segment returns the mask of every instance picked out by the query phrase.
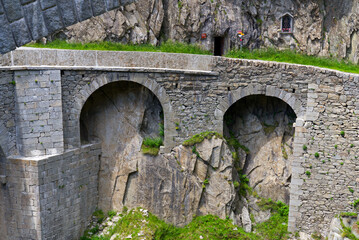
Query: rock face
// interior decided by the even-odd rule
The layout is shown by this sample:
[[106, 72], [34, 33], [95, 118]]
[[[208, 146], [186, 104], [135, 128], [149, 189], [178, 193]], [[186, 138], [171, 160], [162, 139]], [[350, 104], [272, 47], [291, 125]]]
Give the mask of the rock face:
[[180, 226], [192, 220], [193, 215], [213, 214], [223, 218], [230, 215], [239, 225], [241, 221], [241, 212], [245, 223], [250, 232], [250, 222], [248, 208], [242, 209], [243, 204], [239, 203], [239, 198], [234, 187], [232, 154], [228, 146], [223, 139], [218, 138], [206, 139], [195, 146], [196, 152], [190, 147], [179, 146], [174, 148], [171, 153], [154, 156], [143, 155], [140, 151], [143, 138], [149, 136], [158, 137], [158, 125], [161, 121], [161, 106], [157, 99], [149, 90], [134, 83], [112, 83], [97, 90], [87, 101], [81, 113], [81, 130], [83, 143], [100, 139], [102, 143], [102, 152], [99, 176], [99, 208], [108, 211], [112, 209], [121, 210], [125, 206], [131, 208], [142, 206], [167, 221]]
[[[126, 182], [129, 174], [136, 171], [137, 167], [136, 161], [131, 161], [136, 158], [137, 154], [140, 150], [142, 142], [144, 137], [157, 137], [159, 125], [161, 121], [161, 116], [162, 108], [157, 98], [146, 88], [136, 84], [128, 82], [121, 82], [107, 85], [101, 88], [92, 95], [87, 101], [81, 113], [81, 136], [83, 144], [88, 141], [101, 140], [102, 144], [102, 152], [99, 179], [99, 207], [107, 211], [119, 205], [122, 206], [115, 192], [121, 191], [116, 183], [121, 182]], [[127, 181], [131, 181], [131, 177]]]
[[[358, 62], [358, 56], [359, 0], [332, 1], [314, 0], [299, 1], [295, 0], [267, 1], [252, 0], [248, 1], [216, 0], [138, 0], [137, 2], [80, 23], [72, 26], [54, 35], [60, 36], [71, 41], [94, 41], [111, 40], [126, 43], [147, 43], [156, 44], [160, 41], [169, 39], [194, 43], [198, 43], [208, 50], [214, 50], [215, 37], [223, 37], [222, 46], [226, 49], [239, 47], [239, 39], [236, 32], [241, 30], [245, 33], [244, 44], [250, 48], [264, 47], [294, 48], [309, 54], [324, 56], [333, 56]], [[292, 34], [281, 33], [281, 18], [288, 13], [293, 16]], [[207, 33], [207, 38], [201, 39], [201, 33]]]
[[280, 200], [289, 204], [289, 187], [291, 176], [292, 145], [294, 130], [292, 127], [296, 117], [292, 109], [285, 103], [281, 100], [273, 97], [255, 96], [249, 96], [234, 104], [227, 112], [225, 116], [225, 135], [235, 137], [241, 145], [248, 148], [247, 154], [241, 149], [239, 156], [240, 166], [249, 179], [250, 186], [261, 196], [266, 198], [270, 198], [276, 201]]

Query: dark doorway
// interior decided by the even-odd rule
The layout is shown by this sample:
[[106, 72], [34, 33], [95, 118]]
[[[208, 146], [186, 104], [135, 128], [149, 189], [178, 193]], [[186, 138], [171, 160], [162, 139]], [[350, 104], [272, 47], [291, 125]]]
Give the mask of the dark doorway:
[[220, 56], [224, 55], [224, 37], [215, 37], [214, 40], [214, 56]]

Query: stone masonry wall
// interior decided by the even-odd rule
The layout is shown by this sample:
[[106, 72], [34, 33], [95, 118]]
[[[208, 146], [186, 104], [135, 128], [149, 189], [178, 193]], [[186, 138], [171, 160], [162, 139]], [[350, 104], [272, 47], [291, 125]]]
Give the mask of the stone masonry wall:
[[[27, 50], [5, 56], [4, 61], [8, 61], [11, 55], [11, 66], [2, 67], [4, 79], [10, 76], [13, 70], [16, 77], [16, 105], [23, 104], [21, 91], [27, 82], [36, 84], [32, 72], [36, 72], [51, 82], [51, 77], [46, 77], [49, 72], [57, 73], [56, 84], [61, 83], [61, 90], [57, 89], [55, 95], [60, 97], [61, 103], [64, 141], [65, 149], [72, 149], [71, 152], [79, 151], [80, 143], [79, 117], [83, 106], [90, 95], [101, 87], [110, 82], [121, 81], [130, 81], [138, 83], [146, 87], [156, 95], [162, 106], [165, 118], [165, 150], [169, 151], [184, 140], [199, 132], [213, 130], [219, 132], [223, 132], [223, 117], [228, 108], [238, 100], [246, 96], [259, 94], [279, 98], [291, 106], [297, 116], [295, 130], [290, 198], [289, 230], [310, 232], [319, 231], [324, 234], [328, 229], [331, 218], [340, 212], [352, 210], [351, 202], [359, 197], [359, 181], [356, 176], [358, 171], [359, 141], [357, 135], [359, 110], [358, 93], [359, 75], [312, 67], [281, 63], [223, 58], [208, 56], [201, 56], [207, 64], [188, 70], [185, 66], [181, 66], [181, 60], [186, 59], [187, 63], [198, 61], [199, 57], [186, 55], [183, 59], [174, 54], [158, 54], [165, 57], [166, 61], [155, 60], [156, 65], [147, 65], [150, 61], [141, 61], [141, 53], [123, 58], [121, 67], [106, 66], [102, 58], [106, 58], [106, 53], [80, 51], [66, 57], [63, 51], [55, 52], [59, 66], [38, 66], [15, 64], [22, 54], [29, 60], [31, 55], [31, 50]], [[44, 177], [44, 182], [40, 179], [38, 184], [41, 198], [41, 206], [50, 206], [41, 209], [41, 228], [27, 228], [29, 225], [19, 226], [24, 222], [13, 220], [10, 225], [14, 229], [26, 229], [20, 234], [37, 234], [40, 230], [45, 237], [53, 230], [49, 230], [51, 226], [62, 226], [64, 230], [71, 226], [66, 217], [68, 213], [81, 206], [77, 201], [83, 200], [73, 200], [75, 208], [69, 208], [72, 196], [81, 196], [79, 187], [84, 185], [73, 180], [76, 174], [66, 168], [70, 161], [82, 165], [81, 159], [95, 160], [94, 156], [101, 153], [94, 151], [90, 158], [82, 157], [64, 155], [47, 159], [58, 159], [53, 162], [46, 160], [37, 175]], [[15, 167], [8, 170], [11, 181], [20, 181], [12, 175], [27, 174], [33, 171]], [[68, 218], [75, 221], [74, 229], [82, 229], [84, 223], [78, 223], [78, 219], [86, 221], [87, 212]], [[79, 56], [76, 61], [89, 57], [91, 64], [85, 66], [78, 62], [73, 61], [75, 54]], [[40, 96], [48, 96], [48, 92], [39, 85], [34, 85]], [[95, 190], [91, 189], [82, 199], [96, 195]], [[36, 50], [36, 56], [50, 52], [47, 50]], [[18, 112], [16, 122], [22, 116], [27, 116], [26, 112]], [[27, 138], [18, 131], [18, 140]], [[113, 52], [110, 58], [117, 59], [117, 53]], [[94, 175], [91, 182], [97, 185]], [[31, 222], [39, 216], [34, 214]], [[24, 186], [16, 182], [19, 189]], [[66, 232], [55, 232], [59, 236]], [[67, 185], [72, 186], [67, 193]], [[7, 107], [13, 110], [10, 102]], [[17, 125], [21, 129], [21, 121]], [[31, 182], [32, 177], [26, 177]], [[152, 52], [151, 57], [157, 56]], [[93, 161], [94, 172], [96, 165]], [[28, 205], [24, 199], [26, 209]], [[52, 223], [47, 226], [46, 221]]]
[[63, 152], [63, 135], [62, 112], [61, 89], [61, 82], [60, 71], [57, 70], [53, 71], [15, 71], [15, 77], [16, 89], [17, 111], [16, 121], [17, 125], [17, 147], [21, 156], [37, 156], [44, 155], [59, 154]]
[[16, 104], [15, 93], [15, 88], [14, 73], [11, 71], [1, 71], [0, 74], [0, 113], [1, 111], [0, 118], [0, 144], [3, 148], [5, 155], [10, 155], [16, 153], [16, 139], [15, 116], [15, 108]]
[[91, 217], [97, 206], [98, 200], [98, 173], [100, 164], [99, 157], [101, 153], [100, 144], [87, 145], [75, 150], [68, 151], [61, 155], [50, 157], [45, 161], [39, 162], [39, 189], [41, 210], [40, 214], [41, 218], [42, 239], [64, 240], [73, 239], [79, 239], [82, 235]]
[[30, 158], [16, 157], [8, 158], [6, 166], [8, 175], [6, 184], [2, 184], [0, 190], [0, 208], [4, 209], [5, 215], [4, 219], [6, 231], [2, 237], [8, 239], [78, 239], [82, 234], [93, 212], [96, 208], [98, 200], [98, 182], [99, 156], [101, 152], [99, 144], [93, 144], [55, 156]]
[[54, 32], [63, 28], [101, 14], [125, 4], [132, 2], [132, 0], [57, 0], [3, 0], [0, 4], [0, 53], [4, 54], [33, 40], [37, 40]]

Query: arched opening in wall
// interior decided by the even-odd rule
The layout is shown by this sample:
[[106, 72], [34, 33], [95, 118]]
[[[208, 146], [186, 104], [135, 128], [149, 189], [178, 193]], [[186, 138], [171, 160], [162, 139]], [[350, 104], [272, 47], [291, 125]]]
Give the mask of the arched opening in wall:
[[161, 104], [157, 97], [148, 88], [133, 82], [121, 81], [107, 84], [95, 91], [87, 100], [82, 109], [80, 119], [80, 125], [81, 143], [84, 144], [91, 142], [101, 141], [102, 147], [102, 153], [100, 161], [99, 184], [99, 208], [107, 211], [113, 209], [122, 210], [125, 196], [130, 191], [136, 186], [130, 186], [129, 182], [133, 181], [137, 176], [138, 165], [137, 160], [142, 155], [141, 150], [141, 146], [145, 138], [154, 139], [163, 138], [163, 132], [164, 116]]
[[270, 198], [275, 201], [279, 200], [289, 204], [289, 187], [291, 179], [291, 171], [293, 150], [294, 130], [293, 125], [296, 119], [296, 114], [290, 106], [279, 98], [264, 96], [266, 95], [250, 95], [239, 100], [230, 107], [226, 112], [224, 116], [224, 133], [225, 137], [231, 139], [230, 143], [237, 148], [236, 158], [236, 169], [241, 176], [246, 175], [249, 181], [249, 186], [261, 197], [266, 198]]

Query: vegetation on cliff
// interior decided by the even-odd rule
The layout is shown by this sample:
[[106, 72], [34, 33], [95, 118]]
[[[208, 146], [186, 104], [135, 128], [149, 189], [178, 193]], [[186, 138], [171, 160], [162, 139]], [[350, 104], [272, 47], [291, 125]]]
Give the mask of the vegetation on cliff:
[[256, 226], [253, 233], [247, 233], [241, 228], [233, 224], [229, 218], [225, 219], [220, 219], [219, 217], [211, 215], [201, 216], [195, 216], [189, 224], [182, 228], [168, 224], [158, 218], [146, 210], [139, 208], [133, 209], [129, 211], [125, 210], [121, 214], [110, 211], [106, 219], [101, 215], [99, 219], [97, 217], [98, 213], [94, 215], [93, 222], [91, 226], [85, 233], [81, 240], [99, 240], [122, 239], [128, 238], [135, 239], [146, 239], [169, 240], [188, 239], [186, 240], [197, 239], [209, 239], [213, 240], [220, 239], [262, 240], [266, 239], [275, 240], [287, 239], [288, 235], [287, 229], [288, 213], [288, 206], [282, 203], [275, 203], [267, 200], [266, 205], [269, 209], [273, 209], [271, 218], [267, 221]]

